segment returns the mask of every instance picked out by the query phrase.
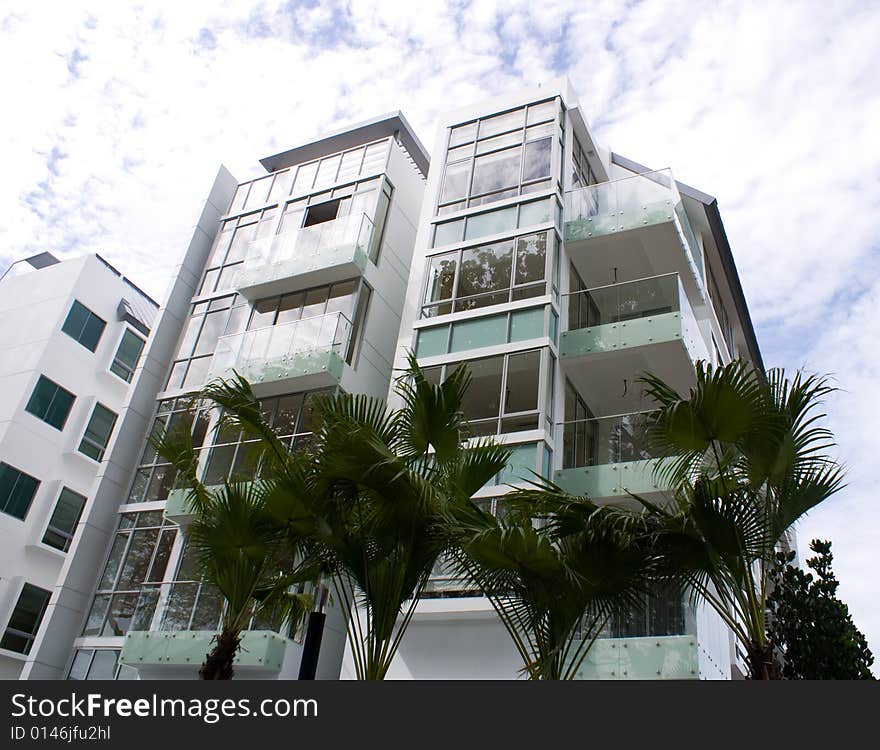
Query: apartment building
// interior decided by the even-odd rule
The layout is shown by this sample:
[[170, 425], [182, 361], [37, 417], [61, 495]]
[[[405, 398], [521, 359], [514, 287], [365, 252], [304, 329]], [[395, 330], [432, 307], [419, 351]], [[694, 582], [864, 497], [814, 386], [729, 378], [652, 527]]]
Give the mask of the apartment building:
[[[650, 170], [598, 144], [568, 82], [563, 81], [493, 99], [443, 115], [434, 144], [397, 350], [399, 367], [408, 348], [415, 349], [420, 363], [437, 380], [463, 361], [474, 375], [465, 410], [476, 435], [490, 435], [512, 449], [512, 464], [475, 497], [488, 508], [502, 513], [504, 493], [536, 473], [598, 501], [626, 502], [629, 491], [660, 500], [666, 487], [655, 484], [654, 461], [644, 436], [644, 412], [652, 407], [637, 379], [644, 372], [653, 372], [683, 390], [693, 383], [697, 359], [721, 363], [740, 356], [762, 369], [761, 358], [716, 203], [712, 197], [676, 181], [669, 169]], [[626, 620], [610, 623], [591, 651], [578, 676], [585, 679], [726, 679], [739, 661], [729, 632], [712, 610], [659, 595]], [[522, 663], [486, 599], [469, 595], [439, 566], [428, 597], [421, 602], [389, 676], [405, 678], [514, 678]]]
[[[115, 496], [115, 528], [97, 558], [81, 566], [91, 579], [88, 597], [77, 601], [78, 616], [38, 632], [28, 675], [85, 679], [108, 678], [194, 677], [219, 623], [221, 602], [216, 592], [203, 585], [186, 550], [183, 531], [190, 520], [174, 472], [153, 450], [147, 436], [157, 430], [186, 425], [200, 454], [202, 478], [209, 485], [254, 471], [242, 436], [214, 430], [219, 415], [192, 403], [190, 395], [215, 377], [238, 371], [250, 380], [272, 423], [292, 449], [309, 437], [313, 396], [340, 390], [384, 397], [388, 390], [428, 163], [427, 154], [401, 113], [393, 113], [260, 160], [268, 175], [238, 184], [224, 169], [217, 177], [175, 279], [159, 325], [166, 322], [164, 360], [147, 419], [127, 433], [137, 444], [129, 453], [116, 483], [105, 489]], [[254, 622], [244, 638], [236, 674], [253, 679], [297, 677], [302, 637], [282, 623]], [[317, 676], [339, 677], [346, 628], [340, 611], [330, 609]], [[64, 651], [51, 647], [50, 641], [67, 644]]]
[[96, 254], [60, 262], [48, 252], [29, 258], [30, 271], [22, 274], [23, 263], [14, 263], [0, 283], [0, 491], [0, 679], [17, 679], [32, 650], [37, 630], [69, 557], [75, 555], [85, 529], [106, 529], [117, 508], [95, 502], [94, 486], [102, 475], [102, 459], [116, 442], [119, 418], [130, 397], [136, 372], [159, 305]]
[[[644, 440], [644, 412], [651, 407], [637, 379], [648, 370], [685, 389], [693, 380], [697, 359], [721, 363], [738, 356], [763, 366], [715, 199], [675, 180], [669, 169], [649, 170], [596, 142], [569, 83], [561, 81], [492, 99], [443, 115], [430, 156], [400, 113], [380, 117], [261, 160], [266, 175], [240, 184], [224, 169], [217, 176], [147, 348], [147, 375], [121, 444], [106, 457], [114, 471], [94, 491], [113, 509], [112, 529], [75, 559], [34, 632], [24, 677], [194, 678], [219, 622], [221, 600], [201, 583], [182, 534], [190, 520], [174, 471], [153, 452], [146, 435], [175, 424], [191, 431], [206, 484], [255, 471], [241, 436], [215, 430], [217, 415], [191, 402], [190, 395], [211, 379], [237, 370], [249, 379], [276, 429], [293, 448], [308, 438], [314, 394], [341, 391], [393, 398], [392, 378], [411, 350], [435, 380], [463, 361], [474, 376], [465, 409], [476, 436], [492, 436], [512, 449], [512, 461], [475, 499], [494, 512], [503, 513], [505, 493], [538, 474], [602, 502], [624, 502], [631, 491], [663, 499], [652, 470], [657, 460]], [[740, 662], [728, 630], [711, 611], [659, 593], [629, 618], [609, 623], [581, 669], [581, 679], [727, 679]], [[388, 675], [393, 678], [516, 678], [520, 659], [486, 599], [466, 590], [440, 564]], [[302, 648], [299, 634], [284, 623], [253, 622], [244, 639], [235, 672], [252, 679], [295, 679]], [[346, 613], [330, 608], [318, 668], [318, 678], [349, 678], [353, 672], [344, 637]]]

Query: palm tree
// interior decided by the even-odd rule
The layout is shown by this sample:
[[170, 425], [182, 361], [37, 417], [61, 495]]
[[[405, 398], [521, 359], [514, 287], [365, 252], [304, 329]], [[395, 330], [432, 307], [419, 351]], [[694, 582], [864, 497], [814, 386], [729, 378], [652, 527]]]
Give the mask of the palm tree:
[[[404, 406], [390, 411], [380, 399], [346, 394], [315, 399], [317, 426], [308, 451], [291, 453], [266, 421], [250, 386], [240, 375], [208, 384], [198, 396], [222, 411], [221, 429], [240, 430], [251, 446], [252, 459], [259, 467], [260, 506], [284, 541], [288, 559], [298, 561], [298, 568], [287, 572], [297, 579], [309, 574], [330, 580], [336, 600], [349, 616], [347, 634], [358, 679], [384, 679], [437, 559], [450, 545], [446, 520], [449, 509], [465, 502], [505, 466], [510, 452], [485, 440], [470, 442], [461, 404], [471, 376], [461, 366], [440, 385], [430, 384], [411, 356], [409, 369], [397, 382], [396, 391]], [[193, 504], [201, 504], [207, 491], [198, 485], [195, 456], [170, 446], [162, 453], [174, 464], [192, 491]]]
[[284, 482], [278, 496], [292, 499], [306, 491], [316, 522], [313, 535], [331, 575], [336, 598], [352, 615], [346, 626], [358, 679], [384, 679], [438, 558], [447, 551], [451, 542], [446, 521], [449, 511], [470, 502], [470, 497], [506, 466], [510, 452], [488, 440], [470, 441], [461, 403], [471, 378], [465, 367], [458, 367], [442, 384], [429, 383], [411, 355], [408, 370], [397, 380], [396, 391], [403, 407], [391, 411], [378, 399], [357, 395], [342, 395], [317, 401], [318, 426], [313, 443], [312, 463], [292, 483]]
[[299, 621], [310, 608], [311, 597], [290, 591], [292, 587], [310, 579], [313, 571], [292, 564], [285, 538], [266, 506], [267, 488], [262, 482], [227, 482], [218, 487], [205, 487], [196, 475], [197, 457], [188, 432], [171, 431], [153, 439], [158, 453], [176, 465], [186, 486], [186, 502], [196, 516], [185, 532], [188, 553], [192, 555], [201, 573], [202, 583], [218, 591], [223, 596], [220, 630], [199, 672], [200, 679], [232, 679], [234, 672], [233, 664], [240, 646], [242, 634], [253, 618], [270, 620], [278, 623]]
[[656, 470], [672, 487], [670, 504], [661, 506], [640, 498], [654, 529], [659, 550], [669, 575], [690, 584], [695, 596], [706, 601], [728, 625], [746, 652], [751, 679], [768, 679], [775, 676], [773, 646], [767, 635], [766, 611], [769, 577], [777, 547], [785, 544], [788, 532], [802, 516], [842, 488], [843, 471], [826, 453], [834, 444], [832, 433], [819, 424], [825, 415], [818, 411], [823, 398], [833, 390], [824, 377], [796, 375], [791, 379], [780, 370], [770, 370], [765, 377], [739, 361], [717, 368], [698, 362], [696, 384], [686, 399], [657, 377], [646, 375], [642, 380], [658, 408], [648, 437], [667, 457]]
[[474, 581], [489, 599], [523, 660], [523, 671], [530, 679], [553, 680], [573, 680], [600, 632], [611, 617], [638, 607], [650, 589], [655, 558], [639, 516], [613, 506], [598, 506], [585, 497], [573, 497], [547, 480], [538, 480], [533, 487], [504, 495], [504, 516], [494, 516], [473, 505], [456, 519], [459, 547], [454, 556], [458, 571]]

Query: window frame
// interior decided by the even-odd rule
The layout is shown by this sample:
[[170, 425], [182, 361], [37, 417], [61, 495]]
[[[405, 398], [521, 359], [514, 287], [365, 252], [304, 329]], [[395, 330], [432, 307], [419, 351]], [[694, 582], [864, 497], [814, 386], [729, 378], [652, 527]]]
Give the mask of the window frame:
[[[103, 404], [96, 401], [94, 405], [90, 416], [84, 428], [83, 433], [77, 448], [78, 452], [99, 463], [102, 461], [108, 447], [112, 438], [119, 415], [115, 412]], [[106, 436], [106, 441], [103, 445], [97, 440], [88, 435], [93, 421], [98, 413], [99, 409], [112, 416], [109, 429]], [[97, 451], [97, 457], [92, 455], [82, 448], [85, 445]]]
[[[486, 359], [503, 358], [498, 412], [495, 416], [471, 420], [465, 415], [469, 425], [482, 424], [488, 425], [494, 421], [495, 427], [494, 431], [472, 430], [472, 436], [477, 437], [514, 434], [521, 432], [546, 431], [547, 416], [546, 411], [548, 403], [547, 390], [552, 387], [552, 375], [548, 368], [555, 367], [555, 362], [551, 362], [552, 352], [548, 346], [539, 346], [487, 355], [477, 355], [429, 366], [439, 368], [439, 378], [440, 382], [459, 365]], [[517, 411], [507, 411], [505, 395], [508, 390], [510, 357], [539, 352], [537, 392], [536, 390], [536, 408]], [[512, 430], [504, 430], [504, 420], [528, 417], [535, 416], [535, 426]]]
[[[24, 409], [28, 413], [53, 428], [61, 432], [63, 431], [77, 398], [76, 395], [69, 391], [59, 384], [41, 373], [38, 378], [32, 390]], [[44, 382], [53, 386], [55, 390], [51, 397], [43, 415], [38, 413], [31, 408], [32, 403], [36, 395], [37, 391]], [[59, 393], [65, 394], [71, 398], [65, 413], [59, 425], [50, 422], [47, 418], [51, 412]]]
[[[88, 307], [82, 303], [78, 299], [74, 299], [68, 311], [68, 313], [61, 327], [61, 331], [92, 353], [96, 352], [107, 326], [107, 321], [95, 313]], [[68, 329], [71, 317], [77, 306], [86, 312], [86, 317], [79, 331], [76, 335]], [[83, 342], [82, 338], [93, 319], [98, 321], [100, 325], [93, 347]]]
[[[420, 319], [431, 318], [453, 313], [477, 309], [490, 308], [516, 301], [516, 292], [526, 293], [518, 299], [526, 299], [543, 296], [550, 293], [548, 289], [554, 274], [553, 265], [559, 240], [555, 230], [547, 229], [522, 233], [516, 232], [510, 236], [488, 242], [471, 243], [455, 249], [430, 255], [426, 259], [419, 314]], [[464, 253], [486, 246], [497, 245], [505, 242], [512, 242], [510, 269], [510, 276], [507, 287], [462, 297], [458, 296]], [[525, 242], [531, 237], [539, 237], [543, 233], [545, 237], [544, 260], [544, 272], [542, 280], [516, 283], [520, 239]], [[431, 264], [444, 257], [454, 259], [455, 267], [451, 297], [428, 301], [432, 286]], [[463, 306], [468, 302], [475, 302], [483, 298], [499, 295], [506, 291], [507, 295], [505, 300], [483, 306], [469, 307]], [[448, 305], [448, 311], [430, 315], [428, 310], [446, 308]], [[536, 290], [543, 287], [541, 294], [530, 294], [525, 290]]]
[[[125, 382], [131, 383], [143, 352], [146, 345], [146, 339], [136, 333], [132, 328], [125, 326], [122, 334], [119, 340], [111, 363], [108, 368], [108, 371]], [[125, 341], [128, 336], [132, 337], [140, 342], [140, 347], [136, 358], [132, 367], [120, 359], [120, 352]], [[122, 371], [127, 371], [127, 377], [113, 369], [117, 366], [124, 370]]]
[[[6, 651], [26, 656], [30, 654], [35, 639], [43, 620], [51, 598], [51, 591], [42, 588], [28, 582], [24, 581], [19, 591], [4, 628], [2, 637], [0, 637], [0, 648]], [[23, 631], [11, 625], [23, 596], [27, 588], [33, 589], [45, 595], [32, 632]], [[25, 649], [21, 651], [2, 645], [10, 632], [13, 637], [23, 638], [26, 642]]]
[[[443, 176], [440, 180], [435, 202], [435, 215], [439, 216], [463, 209], [487, 204], [510, 197], [526, 195], [544, 188], [553, 188], [554, 159], [559, 159], [558, 154], [562, 140], [562, 127], [563, 109], [559, 97], [551, 97], [447, 128], [447, 141], [444, 156]], [[508, 149], [518, 149], [519, 155], [518, 177], [515, 184], [474, 193], [478, 159], [490, 158]], [[526, 177], [527, 145], [549, 140], [549, 156], [546, 174], [535, 177]], [[447, 177], [454, 171], [459, 172], [458, 179], [465, 183], [463, 195], [455, 194], [443, 198], [447, 187]], [[483, 132], [483, 124], [522, 113], [515, 126], [512, 121], [497, 131]], [[552, 104], [552, 113], [540, 114], [531, 121], [531, 113]], [[518, 139], [512, 140], [510, 136], [518, 133]], [[462, 139], [460, 133], [468, 130]]]
[[[4, 461], [0, 461], [0, 468], [4, 467], [9, 470], [16, 472], [15, 480], [12, 487], [12, 491], [7, 497], [3, 499], [3, 504], [0, 508], [0, 512], [24, 522], [29, 512], [41, 484], [41, 480]], [[34, 482], [33, 489], [27, 502], [27, 505], [22, 516], [18, 516], [8, 510], [10, 502], [14, 492], [21, 482], [23, 476]]]
[[[52, 512], [49, 516], [46, 525], [43, 530], [40, 543], [55, 550], [66, 554], [69, 550], [74, 536], [82, 516], [87, 501], [87, 497], [73, 490], [66, 486], [62, 486], [55, 501]], [[67, 531], [58, 526], [53, 526], [52, 522], [55, 516], [58, 511], [59, 505], [66, 492], [81, 500], [80, 506], [71, 529]], [[50, 533], [54, 533], [63, 540], [63, 546], [60, 547], [48, 541], [47, 537]]]

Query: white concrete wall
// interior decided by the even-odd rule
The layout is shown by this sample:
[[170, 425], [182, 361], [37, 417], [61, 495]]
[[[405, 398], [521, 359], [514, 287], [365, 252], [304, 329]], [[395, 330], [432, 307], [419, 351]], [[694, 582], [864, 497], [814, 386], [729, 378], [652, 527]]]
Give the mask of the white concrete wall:
[[[128, 323], [118, 320], [117, 307], [122, 298], [133, 299], [135, 291], [95, 256], [85, 256], [3, 280], [0, 289], [0, 460], [41, 480], [25, 520], [0, 512], [0, 625], [4, 629], [24, 582], [53, 591], [69, 555], [40, 542], [63, 486], [88, 498], [81, 519], [89, 518], [94, 506], [93, 484], [102, 466], [76, 450], [96, 402], [121, 415], [132, 386], [108, 370]], [[77, 396], [63, 429], [59, 431], [24, 410], [40, 374], [47, 377]], [[75, 299], [107, 322], [94, 353], [60, 330]], [[26, 657], [0, 650], [0, 676], [17, 676]], [[118, 435], [121, 422], [117, 419], [110, 447]]]

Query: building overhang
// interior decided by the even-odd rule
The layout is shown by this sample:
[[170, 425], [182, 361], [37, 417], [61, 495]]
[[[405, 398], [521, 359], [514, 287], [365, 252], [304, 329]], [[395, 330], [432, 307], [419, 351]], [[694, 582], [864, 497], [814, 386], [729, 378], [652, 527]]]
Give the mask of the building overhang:
[[273, 172], [316, 159], [326, 155], [391, 136], [395, 137], [409, 154], [422, 176], [427, 176], [430, 159], [428, 152], [415, 134], [402, 112], [396, 111], [333, 132], [319, 139], [286, 151], [261, 159], [260, 164], [269, 172]]

